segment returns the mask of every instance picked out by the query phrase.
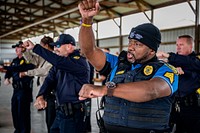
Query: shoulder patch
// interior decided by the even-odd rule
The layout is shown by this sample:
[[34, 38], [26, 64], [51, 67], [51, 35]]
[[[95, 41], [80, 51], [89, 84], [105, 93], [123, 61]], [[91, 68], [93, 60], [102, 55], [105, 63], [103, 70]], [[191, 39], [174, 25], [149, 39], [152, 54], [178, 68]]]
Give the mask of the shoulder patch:
[[153, 66], [148, 65], [146, 66], [145, 67], [143, 71], [146, 76], [151, 75], [153, 72]]
[[200, 55], [195, 56], [199, 59], [200, 59]]
[[171, 84], [174, 82], [174, 73], [168, 72], [167, 72], [163, 75], [168, 78]]
[[196, 91], [197, 94], [200, 94], [200, 89], [199, 87]]
[[20, 65], [24, 64], [24, 62], [26, 61], [22, 60], [20, 61]]
[[74, 56], [73, 58], [78, 60], [79, 58], [80, 60], [80, 56]]
[[167, 63], [165, 63], [167, 67], [168, 66], [175, 74], [179, 74], [178, 73], [177, 69], [173, 66]]

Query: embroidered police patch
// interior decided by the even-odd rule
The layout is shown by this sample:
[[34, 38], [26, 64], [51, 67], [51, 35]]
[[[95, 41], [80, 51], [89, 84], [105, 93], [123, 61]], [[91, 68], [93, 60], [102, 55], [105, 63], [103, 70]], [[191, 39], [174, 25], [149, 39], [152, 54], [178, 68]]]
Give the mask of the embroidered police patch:
[[197, 94], [200, 94], [200, 89], [199, 87], [196, 91]]
[[80, 59], [80, 56], [75, 56], [72, 58], [76, 59]]
[[146, 76], [151, 75], [153, 71], [153, 67], [148, 65], [144, 68], [144, 71], [143, 71]]
[[179, 74], [178, 73], [177, 69], [173, 66], [167, 63], [166, 62], [166, 66], [168, 66], [175, 74]]
[[167, 72], [163, 75], [168, 78], [171, 84], [173, 83], [174, 79], [174, 73], [168, 72]]
[[20, 65], [24, 64], [24, 60], [21, 60], [20, 63]]
[[143, 38], [144, 37], [140, 34], [136, 33], [136, 31], [134, 31], [130, 33], [130, 38], [137, 38], [139, 40]]
[[200, 59], [200, 55], [199, 55], [195, 57], [199, 58], [197, 59]]

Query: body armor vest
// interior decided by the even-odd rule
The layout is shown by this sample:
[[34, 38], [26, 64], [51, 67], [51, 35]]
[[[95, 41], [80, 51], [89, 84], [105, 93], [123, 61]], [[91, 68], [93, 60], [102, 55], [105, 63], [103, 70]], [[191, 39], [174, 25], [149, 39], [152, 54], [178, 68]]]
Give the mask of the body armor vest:
[[[110, 97], [106, 96], [105, 101], [104, 116], [103, 116], [105, 123], [114, 125], [118, 125], [132, 128], [149, 129], [163, 130], [168, 128], [169, 117], [171, 108], [172, 100], [171, 96], [157, 99], [146, 102], [139, 103], [127, 101], [127, 100], [115, 97]], [[132, 64], [127, 65], [129, 64], [122, 62], [118, 63], [117, 67], [116, 72], [112, 72], [112, 74], [114, 73], [115, 75], [112, 81], [116, 83], [123, 83], [140, 81], [149, 80], [151, 79], [160, 67], [164, 65], [164, 63], [160, 62], [156, 61], [158, 62], [150, 62], [145, 64], [140, 67], [133, 70], [131, 70], [131, 66]]]

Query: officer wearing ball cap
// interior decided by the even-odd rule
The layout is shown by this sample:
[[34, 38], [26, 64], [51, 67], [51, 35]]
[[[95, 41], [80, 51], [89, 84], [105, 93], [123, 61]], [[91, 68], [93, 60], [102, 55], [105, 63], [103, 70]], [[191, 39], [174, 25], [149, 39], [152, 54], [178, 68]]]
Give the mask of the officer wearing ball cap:
[[31, 113], [30, 111], [31, 103], [33, 99], [32, 95], [33, 85], [33, 76], [30, 77], [26, 76], [22, 77], [18, 76], [21, 75], [18, 73], [34, 69], [35, 67], [36, 66], [25, 61], [24, 56], [23, 58], [22, 52], [24, 48], [22, 46], [23, 42], [21, 41], [19, 41], [19, 42], [12, 46], [12, 48], [15, 48], [15, 50], [17, 57], [13, 59], [10, 65], [11, 66], [4, 66], [4, 69], [7, 70], [5, 76], [5, 80], [4, 84], [9, 85], [7, 84], [11, 84], [10, 79], [12, 79], [13, 95], [12, 94], [11, 105], [11, 109], [13, 121], [14, 131], [16, 133], [30, 133], [31, 131]]
[[168, 133], [169, 125], [168, 126], [172, 102], [172, 95], [177, 90], [178, 84], [178, 76], [171, 66], [159, 61], [156, 56], [157, 50], [161, 41], [161, 35], [159, 29], [154, 25], [150, 23], [145, 23], [137, 26], [132, 29], [128, 37], [129, 40], [128, 51], [122, 51], [119, 57], [107, 53], [105, 54], [101, 49], [96, 46], [92, 28], [93, 17], [98, 14], [100, 8], [98, 0], [83, 0], [79, 5], [79, 10], [82, 17], [82, 22], [79, 34], [79, 41], [81, 49], [83, 53], [94, 67], [102, 74], [108, 76], [106, 85], [101, 86], [91, 85], [84, 85], [79, 93], [79, 99], [92, 98], [105, 96], [105, 104], [103, 117], [105, 129], [110, 133], [122, 133], [126, 132], [137, 133]]
[[21, 41], [18, 42], [14, 45], [12, 45], [12, 48], [18, 47], [22, 47], [23, 42]]
[[71, 35], [67, 34], [61, 34], [55, 43], [51, 43], [54, 47], [56, 54], [50, 51], [45, 49], [41, 46], [37, 44], [35, 45], [30, 41], [24, 42], [24, 46], [28, 49], [32, 49], [35, 53], [39, 55], [53, 65], [41, 87], [36, 99], [35, 106], [37, 109], [46, 108], [45, 98], [49, 91], [53, 88], [55, 92], [56, 98], [57, 107], [56, 112], [56, 117], [51, 127], [50, 132], [63, 133], [79, 133], [86, 132], [86, 125], [87, 121], [86, 116], [86, 107], [85, 103], [88, 101], [83, 101], [78, 99], [78, 93], [81, 88], [83, 84], [89, 83], [90, 73], [90, 68], [88, 63], [85, 57], [80, 56], [80, 52], [76, 49], [75, 44], [76, 46], [75, 39]]

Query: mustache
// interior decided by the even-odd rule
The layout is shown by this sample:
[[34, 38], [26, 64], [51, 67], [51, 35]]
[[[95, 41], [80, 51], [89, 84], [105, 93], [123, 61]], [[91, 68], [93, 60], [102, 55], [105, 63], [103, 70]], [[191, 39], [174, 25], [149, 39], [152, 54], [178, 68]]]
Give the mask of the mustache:
[[127, 51], [127, 54], [131, 54], [135, 59], [135, 55], [132, 53], [130, 52], [132, 51]]

